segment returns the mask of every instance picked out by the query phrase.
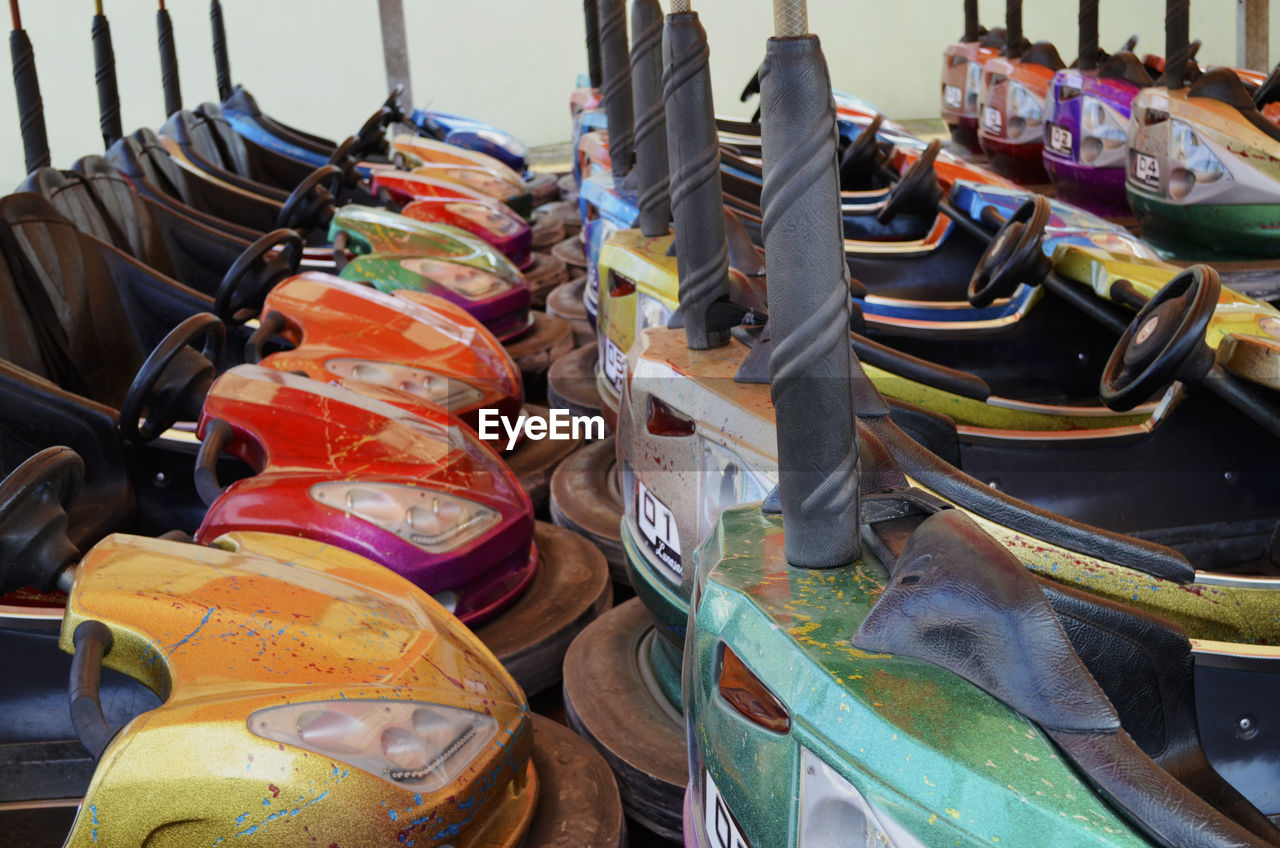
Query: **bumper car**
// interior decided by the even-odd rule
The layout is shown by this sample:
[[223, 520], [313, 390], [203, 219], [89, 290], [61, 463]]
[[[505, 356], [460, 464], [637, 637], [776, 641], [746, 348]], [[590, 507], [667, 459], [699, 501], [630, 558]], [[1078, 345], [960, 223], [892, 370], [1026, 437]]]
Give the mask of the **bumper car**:
[[[690, 780], [682, 819], [686, 846], [791, 844], [852, 839], [863, 845], [1045, 844], [1245, 846], [1275, 845], [1280, 835], [1265, 813], [1276, 814], [1276, 750], [1253, 731], [1277, 693], [1276, 649], [1195, 639], [1169, 620], [1039, 580], [978, 526], [954, 509], [908, 518], [892, 529], [873, 527], [869, 550], [846, 566], [819, 572], [791, 568], [783, 555], [785, 522], [752, 506], [730, 509], [700, 555], [700, 598], [691, 626], [687, 674]], [[935, 634], [943, 631], [970, 646], [962, 656], [948, 650]], [[1068, 719], [1066, 702], [1081, 710]]]
[[[1201, 270], [1176, 279], [1132, 321], [1111, 362], [1126, 362], [1132, 378], [1171, 337], [1147, 331], [1145, 353], [1128, 355], [1143, 327], [1182, 327], [1188, 302], [1216, 305], [1184, 380], [1200, 372], [1205, 386], [1234, 400], [1174, 389], [1158, 406], [1115, 400], [1117, 411], [1094, 403], [991, 402], [996, 417], [943, 424], [955, 441], [934, 441], [932, 454], [905, 434], [925, 440], [922, 409], [890, 400], [864, 422], [864, 440], [874, 440], [918, 484], [973, 515], [1030, 569], [1055, 581], [1174, 618], [1197, 637], [1262, 644], [1275, 638], [1275, 557], [1269, 552], [1279, 503], [1252, 512], [1274, 487], [1275, 463], [1257, 466], [1252, 458], [1273, 453], [1275, 431], [1254, 421], [1274, 408], [1274, 376], [1245, 368], [1228, 375], [1236, 344], [1261, 351], [1275, 349], [1273, 310], [1215, 288], [1212, 273]], [[745, 363], [759, 351], [738, 344], [695, 352], [678, 331], [649, 327], [628, 358], [617, 444], [625, 511], [620, 538], [638, 600], [604, 616], [577, 640], [566, 658], [565, 698], [571, 723], [603, 749], [622, 778], [623, 803], [672, 829], [684, 782], [679, 668], [684, 629], [694, 588], [692, 554], [726, 504], [765, 498], [778, 480], [772, 392], [763, 382], [741, 383]], [[930, 377], [882, 361], [867, 374], [887, 395], [905, 395], [905, 383], [924, 389]], [[1222, 433], [1225, 452], [1185, 470], [1184, 457], [1202, 450], [1206, 432]], [[1222, 515], [1207, 521], [1201, 511], [1203, 486], [1242, 486], [1213, 498]], [[965, 406], [961, 396], [916, 398], [955, 416]], [[987, 358], [1025, 362], [1025, 356], [987, 346]], [[878, 394], [870, 384], [859, 390], [859, 403]], [[820, 397], [833, 387], [809, 386], [808, 397]], [[1202, 338], [1218, 345], [1218, 369]], [[627, 693], [606, 703], [593, 692]], [[1148, 383], [1135, 391], [1145, 397], [1161, 387]], [[1248, 467], [1259, 473], [1246, 483], [1238, 470]], [[1094, 266], [1100, 288], [1112, 282]], [[1158, 504], [1143, 491], [1162, 491]]]
[[1007, 0], [1005, 43], [1000, 55], [992, 57], [983, 65], [979, 100], [980, 118], [977, 135], [980, 146], [994, 170], [1021, 183], [1039, 184], [1047, 182], [1043, 161], [1045, 97], [1054, 74], [1065, 66], [1055, 47], [1049, 42], [1027, 43], [1022, 34], [1021, 15], [1021, 0]]
[[[0, 616], [7, 666], [5, 748], [15, 755], [0, 817], [7, 835], [30, 845], [212, 844], [244, 837], [269, 846], [312, 840], [341, 844], [564, 845], [563, 817], [583, 818], [582, 844], [620, 844], [622, 821], [606, 768], [570, 736], [530, 714], [525, 695], [482, 643], [421, 590], [365, 559], [323, 544], [265, 533], [229, 533], [210, 547], [113, 534], [81, 556], [62, 531], [84, 467], [70, 449], [53, 447], [20, 466], [0, 486], [0, 592], [31, 583], [68, 588], [65, 609], [38, 614], [5, 608]], [[561, 800], [579, 795], [592, 803], [587, 818]], [[179, 777], [164, 765], [182, 764]]]
[[[1251, 92], [1238, 73], [1226, 68], [1214, 68], [1189, 85], [1171, 83], [1144, 89], [1134, 97], [1127, 141], [1126, 194], [1146, 238], [1180, 256], [1273, 257], [1280, 255], [1272, 229], [1279, 197], [1271, 154], [1280, 149], [1280, 129], [1275, 122], [1280, 109], [1273, 101], [1280, 79], [1276, 72]], [[1183, 29], [1169, 34], [1171, 42], [1185, 44], [1186, 3], [1174, 3], [1182, 10]]]
[[[867, 844], [958, 844], [1267, 845], [1280, 840], [1273, 822], [1276, 754], [1267, 741], [1225, 752], [1219, 746], [1259, 738], [1253, 714], [1275, 693], [1274, 650], [1230, 643], [1206, 644], [1172, 621], [1040, 580], [972, 519], [909, 483], [909, 472], [855, 425], [855, 408], [867, 415], [845, 338], [848, 317], [835, 221], [828, 215], [825, 233], [812, 234], [825, 251], [770, 237], [776, 275], [795, 286], [777, 294], [775, 373], [781, 487], [775, 500], [726, 511], [698, 556], [684, 685], [688, 699], [689, 778], [683, 827], [687, 845], [771, 845], [846, 840]], [[764, 82], [766, 117], [781, 116], [779, 136], [765, 140], [784, 179], [806, 160], [794, 154], [794, 140], [820, 126], [831, 110], [811, 80], [826, 75], [816, 39], [801, 39], [793, 19], [782, 17], [768, 56], [778, 63]], [[783, 228], [835, 208], [835, 168], [816, 181], [823, 193], [770, 208]], [[1147, 332], [1136, 351], [1157, 332], [1148, 315], [1139, 315]]]
[[989, 31], [979, 25], [977, 3], [973, 0], [965, 0], [965, 31], [959, 42], [949, 45], [944, 52], [941, 85], [941, 115], [948, 128], [953, 144], [973, 155], [981, 152], [978, 136], [979, 106], [983, 68], [988, 60], [998, 55], [1004, 44], [1005, 31], [1002, 27]]

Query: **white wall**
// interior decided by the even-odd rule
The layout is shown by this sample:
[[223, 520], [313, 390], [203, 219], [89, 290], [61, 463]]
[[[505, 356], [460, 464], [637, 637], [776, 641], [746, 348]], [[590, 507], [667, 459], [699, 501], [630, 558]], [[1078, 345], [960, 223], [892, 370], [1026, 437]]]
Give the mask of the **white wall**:
[[[574, 76], [586, 66], [580, 0], [405, 0], [415, 101], [493, 121], [534, 145], [567, 139], [567, 98]], [[269, 114], [304, 128], [338, 137], [354, 131], [386, 93], [375, 0], [223, 0], [234, 80], [246, 84]], [[962, 0], [810, 0], [811, 28], [821, 36], [837, 86], [875, 102], [891, 116], [905, 118], [936, 115], [940, 50], [962, 32]], [[101, 150], [89, 33], [93, 4], [88, 0], [23, 0], [23, 23], [35, 47], [55, 165], [66, 167], [76, 156]], [[106, 0], [117, 56], [125, 129], [162, 123], [163, 105], [155, 40], [155, 3], [151, 0]], [[694, 0], [709, 34], [718, 111], [734, 113], [738, 91], [760, 61], [772, 21], [768, 0]], [[185, 104], [192, 105], [216, 95], [206, 0], [169, 0], [177, 38]], [[1108, 0], [1102, 4], [1102, 44], [1113, 49], [1132, 33], [1141, 35], [1140, 49], [1162, 51], [1164, 0]], [[1192, 35], [1205, 41], [1199, 58], [1210, 63], [1232, 63], [1235, 49], [1235, 0], [1197, 0], [1192, 10]], [[1070, 0], [1025, 0], [1024, 27], [1028, 37], [1053, 39], [1067, 62], [1075, 55], [1076, 4]], [[24, 171], [11, 76], [0, 72], [0, 192], [18, 184]], [[1003, 22], [1004, 2], [982, 0], [982, 21], [990, 27]], [[1280, 16], [1272, 15], [1272, 42], [1280, 46]]]

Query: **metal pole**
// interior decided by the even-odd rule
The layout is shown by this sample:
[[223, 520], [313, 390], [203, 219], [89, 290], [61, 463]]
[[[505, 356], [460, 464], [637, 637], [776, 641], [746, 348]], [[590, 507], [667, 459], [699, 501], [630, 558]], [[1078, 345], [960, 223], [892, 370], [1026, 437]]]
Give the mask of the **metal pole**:
[[1237, 0], [1237, 66], [1265, 72], [1269, 69], [1269, 0]]
[[663, 47], [667, 58], [664, 93], [671, 174], [671, 204], [674, 214], [680, 304], [673, 326], [683, 325], [689, 349], [706, 350], [729, 342], [729, 329], [711, 329], [707, 319], [714, 303], [727, 293], [729, 269], [723, 195], [720, 180], [720, 158], [709, 69], [709, 48], [697, 12], [689, 11], [667, 15]]
[[790, 565], [811, 568], [838, 567], [861, 556], [859, 480], [860, 465], [852, 384], [854, 362], [848, 336], [850, 311], [848, 271], [844, 255], [838, 167], [838, 131], [828, 69], [817, 37], [805, 33], [804, 0], [774, 0], [776, 37], [769, 40], [761, 77], [763, 164], [762, 227], [770, 277], [771, 391], [777, 418], [780, 495], [785, 525], [785, 552]]
[[384, 59], [386, 71], [388, 92], [394, 91], [398, 85], [404, 87], [400, 102], [407, 105], [413, 102], [411, 89], [409, 57], [403, 5], [403, 0], [378, 0]]
[[631, 13], [633, 35], [631, 67], [635, 121], [635, 145], [640, 229], [646, 237], [656, 237], [668, 233], [670, 227], [671, 213], [667, 131], [663, 95], [663, 15], [658, 0], [634, 0]]

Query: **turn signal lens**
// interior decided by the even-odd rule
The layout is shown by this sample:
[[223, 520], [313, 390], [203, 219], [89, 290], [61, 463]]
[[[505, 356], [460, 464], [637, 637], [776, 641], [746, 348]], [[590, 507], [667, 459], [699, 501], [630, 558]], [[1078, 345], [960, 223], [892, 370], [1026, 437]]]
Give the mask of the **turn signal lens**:
[[695, 422], [691, 419], [678, 412], [668, 405], [651, 394], [648, 400], [646, 428], [650, 434], [667, 437], [685, 437], [694, 435], [696, 428]]
[[718, 688], [721, 696], [742, 716], [756, 725], [777, 733], [787, 733], [790, 727], [790, 717], [785, 707], [777, 698], [742, 662], [728, 646], [723, 646]]
[[611, 271], [608, 276], [608, 289], [610, 297], [621, 297], [628, 296], [635, 293], [636, 289], [635, 282], [621, 275]]

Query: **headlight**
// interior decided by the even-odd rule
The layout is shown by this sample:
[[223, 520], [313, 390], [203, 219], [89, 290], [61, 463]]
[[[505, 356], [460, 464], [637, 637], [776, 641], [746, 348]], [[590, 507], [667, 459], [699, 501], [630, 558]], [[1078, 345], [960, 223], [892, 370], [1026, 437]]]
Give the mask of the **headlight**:
[[978, 104], [980, 93], [982, 68], [978, 62], [969, 61], [966, 70], [965, 99], [965, 114], [977, 114]]
[[438, 554], [454, 550], [479, 536], [499, 522], [500, 516], [497, 511], [463, 498], [407, 484], [352, 481], [337, 481], [314, 484], [310, 490], [311, 499], [326, 506], [346, 512], [392, 533], [428, 553]]
[[363, 381], [407, 392], [453, 411], [472, 406], [483, 398], [483, 393], [478, 389], [462, 381], [419, 368], [399, 364], [350, 358], [336, 358], [325, 361], [326, 370], [337, 377]]
[[503, 201], [514, 195], [521, 193], [521, 187], [514, 187], [482, 170], [476, 169], [454, 168], [447, 168], [440, 172], [444, 177], [476, 190], [490, 197]]
[[867, 801], [858, 790], [809, 750], [801, 748], [801, 778], [800, 811], [797, 844], [801, 848], [814, 848], [864, 846], [868, 848], [924, 848], [923, 843]]
[[496, 735], [499, 723], [493, 717], [458, 708], [419, 702], [380, 700], [345, 700], [296, 704], [261, 709], [248, 716], [247, 729], [258, 737], [300, 748], [338, 760], [382, 778], [397, 787], [425, 793], [443, 789], [481, 753]]
[[[470, 300], [478, 300], [494, 296], [512, 288], [511, 284], [495, 274], [464, 264], [442, 260], [423, 258], [409, 258], [400, 261], [401, 267], [410, 272], [426, 279]], [[485, 225], [484, 221], [467, 214], [466, 216]]]
[[704, 438], [701, 442], [701, 465], [699, 479], [698, 506], [699, 514], [698, 537], [699, 544], [708, 536], [724, 509], [739, 503], [763, 500], [773, 488], [773, 482], [754, 469], [734, 451]]
[[1168, 183], [1169, 194], [1175, 199], [1185, 199], [1199, 183], [1213, 183], [1225, 177], [1231, 179], [1224, 166], [1211, 150], [1186, 123], [1173, 119], [1170, 130], [1170, 167]]
[[479, 203], [463, 201], [448, 202], [445, 208], [452, 213], [479, 225], [488, 231], [504, 237], [510, 237], [520, 232], [523, 223], [505, 215], [498, 211]]
[[1081, 103], [1081, 129], [1080, 158], [1084, 163], [1097, 167], [1122, 167], [1124, 163], [1127, 123], [1117, 113], [1098, 98], [1085, 95]]
[[1007, 86], [1006, 97], [1008, 136], [1012, 141], [1021, 141], [1031, 136], [1040, 137], [1042, 130], [1044, 101], [1021, 84], [1010, 81]]
[[636, 331], [637, 339], [643, 330], [652, 327], [665, 327], [672, 316], [672, 311], [665, 306], [661, 301], [650, 295], [639, 293], [637, 297], [636, 318]]

